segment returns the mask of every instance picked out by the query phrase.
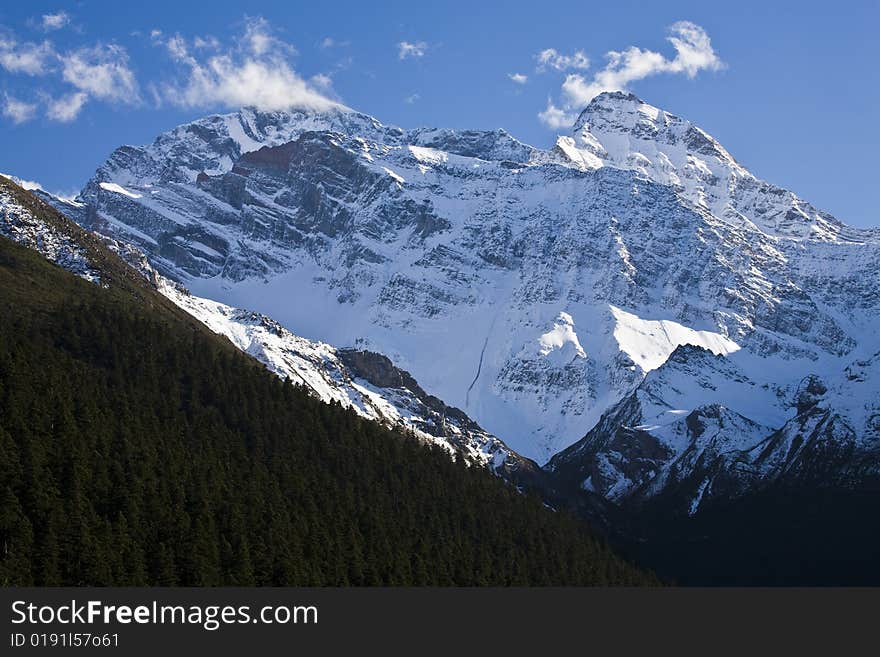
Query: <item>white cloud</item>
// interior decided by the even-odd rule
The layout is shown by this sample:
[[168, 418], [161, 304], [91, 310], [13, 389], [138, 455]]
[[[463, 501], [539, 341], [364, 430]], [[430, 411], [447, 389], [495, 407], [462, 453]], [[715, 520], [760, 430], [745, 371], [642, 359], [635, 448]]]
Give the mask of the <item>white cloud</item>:
[[528, 80], [528, 76], [520, 73], [512, 73], [508, 74], [508, 78], [514, 82], [518, 84], [526, 84]]
[[120, 46], [112, 44], [104, 46], [99, 44], [93, 47], [76, 50], [61, 57], [63, 79], [77, 89], [92, 97], [107, 101], [134, 104], [140, 102], [138, 85], [133, 71], [129, 68], [127, 51]]
[[[298, 107], [321, 109], [337, 106], [330, 73], [320, 73], [306, 80], [296, 72], [289, 59], [296, 54], [295, 48], [277, 37], [265, 19], [246, 19], [242, 32], [232, 45], [222, 44], [214, 37], [202, 36], [188, 40], [178, 35], [167, 35], [157, 28], [150, 31], [150, 38], [155, 45], [163, 47], [179, 67], [180, 77], [155, 81], [144, 88], [147, 99], [157, 107], [167, 103], [190, 107], [238, 107], [249, 105], [271, 110]], [[21, 123], [32, 119], [39, 110], [53, 121], [70, 122], [77, 118], [90, 101], [101, 101], [134, 105], [142, 103], [141, 89], [125, 48], [115, 44], [99, 44], [58, 53], [51, 42], [21, 42], [12, 34], [0, 31], [0, 68], [13, 73], [52, 76], [61, 86], [32, 89], [33, 102], [0, 95], [0, 113], [12, 122]], [[69, 23], [69, 15], [45, 14], [45, 28], [58, 29]], [[346, 42], [333, 41], [333, 46], [342, 46]]]
[[350, 41], [346, 40], [342, 41], [332, 38], [334, 37], [326, 36], [319, 44], [320, 49], [328, 49], [333, 48], [346, 47], [350, 45]]
[[193, 41], [193, 44], [196, 49], [217, 49], [220, 47], [220, 43], [217, 38], [212, 36], [200, 37], [196, 36]]
[[554, 105], [551, 99], [548, 98], [546, 109], [538, 114], [539, 119], [549, 127], [555, 129], [565, 127], [569, 127], [573, 124], [576, 117]]
[[51, 43], [47, 41], [38, 44], [30, 42], [19, 44], [13, 37], [0, 36], [0, 66], [11, 73], [21, 73], [33, 76], [44, 75], [49, 72], [52, 63], [56, 55]]
[[46, 114], [50, 119], [65, 123], [70, 122], [77, 118], [82, 108], [88, 100], [88, 94], [84, 92], [80, 91], [67, 94], [58, 98], [48, 100]]
[[418, 58], [423, 57], [428, 48], [428, 44], [422, 41], [413, 43], [405, 41], [403, 41], [397, 44], [399, 60], [404, 60], [410, 57]]
[[20, 124], [31, 120], [34, 116], [37, 109], [37, 105], [32, 103], [25, 102], [8, 95], [4, 96], [3, 114], [15, 124]]
[[632, 46], [623, 51], [611, 51], [606, 54], [607, 65], [588, 79], [579, 74], [573, 73], [567, 75], [562, 85], [562, 95], [561, 106], [557, 106], [552, 100], [548, 100], [547, 108], [538, 115], [541, 121], [552, 128], [570, 126], [576, 118], [576, 113], [598, 94], [608, 91], [626, 90], [630, 83], [661, 73], [682, 74], [693, 79], [701, 70], [719, 70], [725, 66], [712, 47], [709, 36], [702, 27], [687, 21], [674, 23], [669, 29], [670, 35], [667, 39], [672, 45], [677, 55], [671, 60], [660, 53]]
[[245, 31], [243, 41], [249, 49], [253, 55], [259, 57], [265, 55], [271, 50], [281, 48], [292, 48], [277, 39], [271, 34], [268, 21], [261, 17], [246, 20]]
[[174, 61], [185, 70], [185, 78], [175, 83], [165, 84], [161, 95], [170, 103], [187, 107], [205, 107], [220, 106], [234, 108], [254, 106], [267, 110], [278, 110], [302, 107], [322, 110], [339, 104], [329, 98], [331, 83], [329, 76], [319, 74], [307, 82], [293, 69], [288, 60], [296, 51], [292, 46], [275, 37], [264, 19], [248, 19], [244, 33], [229, 50], [206, 56], [198, 56], [189, 49], [185, 40], [178, 36], [171, 37], [165, 44]]
[[[129, 66], [128, 54], [123, 47], [113, 44], [79, 48], [60, 54], [49, 41], [19, 43], [13, 35], [1, 34], [0, 39], [0, 66], [10, 72], [38, 76], [50, 76], [65, 84], [60, 90], [33, 89], [32, 93], [39, 99], [39, 103], [23, 102], [7, 96], [3, 111], [4, 116], [19, 124], [33, 117], [37, 108], [43, 105], [47, 117], [55, 121], [68, 122], [74, 120], [89, 99], [97, 99], [113, 103], [136, 104], [140, 102], [139, 87], [134, 73]], [[44, 25], [62, 27], [70, 17], [62, 13], [44, 16]]]
[[189, 58], [189, 54], [186, 42], [180, 35], [174, 35], [165, 42], [165, 45], [173, 60], [180, 62], [185, 61]]
[[53, 14], [46, 14], [42, 15], [42, 29], [47, 32], [61, 29], [67, 25], [70, 21], [70, 17], [65, 11], [60, 11]]
[[719, 70], [725, 65], [713, 50], [709, 36], [703, 28], [689, 21], [679, 21], [670, 27], [671, 35], [667, 38], [673, 46], [677, 53], [675, 59], [669, 63], [669, 72], [677, 73], [682, 72], [689, 78], [693, 78], [701, 70]]
[[152, 107], [155, 109], [159, 109], [164, 106], [164, 101], [161, 88], [155, 82], [151, 81], [146, 86], [147, 93], [152, 103]]
[[417, 102], [421, 97], [419, 93], [414, 93], [404, 98], [404, 102], [407, 104], [413, 104]]
[[324, 109], [334, 104], [309, 85], [284, 63], [278, 62], [276, 66], [271, 63], [248, 59], [243, 61], [237, 61], [228, 55], [222, 55], [210, 59], [205, 65], [197, 64], [191, 69], [190, 77], [179, 95], [174, 94], [167, 99], [183, 106], [198, 107], [216, 104], [232, 107], [251, 105], [269, 110], [287, 109], [296, 106], [303, 106]]
[[538, 63], [536, 70], [539, 72], [545, 71], [548, 67], [560, 71], [571, 69], [579, 69], [583, 70], [588, 69], [590, 65], [590, 61], [583, 51], [579, 50], [572, 55], [563, 55], [553, 48], [548, 48], [540, 52], [535, 56]]
[[310, 79], [310, 81], [316, 88], [330, 90], [332, 87], [332, 79], [330, 75], [319, 73], [320, 74], [313, 75]]

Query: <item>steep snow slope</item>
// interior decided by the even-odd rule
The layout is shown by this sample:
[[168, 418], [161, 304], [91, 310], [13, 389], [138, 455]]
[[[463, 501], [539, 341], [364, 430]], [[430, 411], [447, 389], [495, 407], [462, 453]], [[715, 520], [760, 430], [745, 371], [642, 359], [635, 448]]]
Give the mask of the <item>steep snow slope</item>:
[[[397, 369], [385, 356], [365, 351], [340, 351], [329, 345], [300, 338], [266, 316], [194, 296], [181, 286], [161, 276], [138, 249], [124, 242], [105, 238], [104, 246], [117, 254], [142, 276], [148, 279], [157, 291], [217, 333], [226, 337], [237, 347], [258, 360], [279, 376], [305, 386], [324, 402], [340, 404], [371, 420], [411, 431], [423, 439], [516, 482], [534, 481], [537, 466], [513, 452], [497, 438], [489, 434], [459, 410], [426, 393], [407, 372]], [[63, 216], [55, 215], [27, 192], [0, 178], [0, 234], [37, 251], [53, 262], [93, 282], [101, 282], [101, 266], [93, 261], [94, 250], [83, 245], [84, 232]], [[81, 207], [43, 192], [39, 196], [58, 208], [76, 213]]]
[[739, 345], [722, 335], [709, 331], [696, 331], [671, 320], [652, 321], [642, 319], [611, 305], [611, 310], [616, 321], [614, 336], [621, 351], [630, 357], [643, 371], [648, 372], [661, 366], [679, 345], [690, 345], [699, 346], [719, 355], [727, 355], [740, 350]]
[[327, 344], [310, 341], [292, 334], [277, 322], [257, 313], [230, 307], [218, 302], [193, 296], [187, 290], [157, 275], [159, 291], [215, 332], [226, 337], [240, 349], [266, 365], [274, 373], [309, 388], [321, 401], [338, 403], [369, 419], [412, 431], [424, 439], [447, 449], [452, 454], [464, 454], [468, 460], [500, 474], [510, 475], [520, 470], [530, 470], [533, 466], [507, 448], [499, 439], [487, 433], [460, 411], [425, 393], [408, 374], [397, 369], [387, 358], [371, 352], [338, 350]]
[[749, 379], [772, 371], [773, 390], [792, 391], [807, 374], [836, 372], [879, 351], [880, 241], [877, 231], [850, 228], [790, 193], [756, 179], [710, 136], [689, 122], [621, 93], [600, 94], [551, 151], [541, 151], [519, 142], [504, 131], [400, 130], [351, 111], [266, 113], [250, 110], [202, 119], [162, 135], [150, 147], [120, 147], [90, 180], [79, 199], [87, 208], [77, 220], [104, 233], [134, 241], [162, 273], [184, 283], [198, 295], [268, 314], [308, 339], [384, 353], [446, 401], [461, 408], [519, 452], [542, 460], [577, 440], [684, 343], [705, 347], [718, 354], [735, 356]]

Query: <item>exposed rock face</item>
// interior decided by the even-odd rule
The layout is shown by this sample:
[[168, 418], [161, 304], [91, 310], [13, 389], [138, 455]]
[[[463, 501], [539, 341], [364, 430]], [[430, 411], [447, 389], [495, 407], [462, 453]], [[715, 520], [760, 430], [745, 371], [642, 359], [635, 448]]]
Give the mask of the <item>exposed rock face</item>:
[[[329, 345], [300, 338], [266, 316], [194, 296], [182, 286], [164, 277], [155, 270], [141, 251], [129, 244], [106, 237], [100, 238], [80, 228], [64, 215], [55, 212], [29, 192], [0, 177], [0, 236], [8, 237], [38, 252], [58, 265], [91, 281], [107, 286], [103, 267], [109, 257], [126, 278], [134, 278], [149, 288], [141, 278], [147, 279], [153, 288], [182, 309], [259, 361], [276, 374], [306, 388], [322, 401], [338, 403], [367, 418], [389, 426], [409, 431], [426, 442], [442, 447], [456, 458], [463, 457], [469, 464], [485, 467], [515, 484], [547, 489], [544, 474], [535, 463], [515, 453], [500, 440], [484, 430], [463, 412], [426, 393], [409, 373], [399, 369], [385, 356], [367, 351], [340, 351]], [[41, 197], [77, 216], [81, 206], [41, 193]]]
[[694, 515], [703, 503], [715, 498], [730, 499], [778, 481], [806, 488], [856, 486], [880, 480], [880, 443], [877, 439], [877, 421], [880, 402], [875, 392], [880, 384], [876, 362], [880, 356], [862, 362], [859, 377], [852, 378], [852, 366], [830, 376], [827, 384], [815, 375], [808, 376], [791, 391], [773, 389], [773, 384], [753, 379], [739, 366], [743, 356], [718, 357], [698, 347], [680, 346], [660, 368], [651, 372], [631, 394], [612, 407], [584, 438], [553, 458], [547, 467], [571, 487], [580, 486], [622, 504], [637, 505], [660, 495], [672, 500], [680, 512]]
[[398, 369], [387, 357], [373, 352], [349, 349], [337, 351], [337, 356], [349, 371], [351, 377], [363, 380], [381, 390], [386, 398], [393, 397], [388, 391], [399, 391], [395, 397], [411, 415], [398, 421], [438, 440], [447, 443], [458, 452], [462, 453], [515, 483], [540, 484], [544, 479], [536, 463], [518, 455], [496, 438], [489, 435], [460, 409], [448, 406], [440, 399], [425, 392], [408, 372]]
[[327, 344], [308, 340], [295, 335], [272, 319], [255, 312], [233, 308], [214, 301], [193, 296], [185, 289], [154, 272], [158, 290], [177, 305], [198, 319], [215, 332], [225, 336], [240, 349], [260, 361], [276, 374], [306, 388], [323, 401], [338, 403], [371, 420], [412, 432], [427, 442], [438, 445], [476, 465], [483, 466], [513, 482], [537, 484], [541, 474], [537, 465], [515, 453], [496, 437], [488, 433], [459, 409], [449, 407], [437, 398], [426, 393], [409, 373], [397, 368], [384, 356], [367, 351], [339, 350]]
[[[243, 111], [203, 119], [166, 133], [148, 147], [120, 147], [98, 171], [81, 194], [83, 224], [138, 245], [159, 271], [189, 286], [195, 294], [264, 313], [309, 339], [385, 354], [448, 404], [456, 406], [523, 455], [544, 460], [588, 434], [585, 463], [572, 467], [583, 484], [617, 500], [654, 495], [665, 487], [696, 480], [691, 500], [721, 488], [700, 475], [704, 470], [730, 474], [730, 490], [779, 470], [758, 448], [777, 431], [787, 435], [823, 408], [831, 414], [818, 433], [846, 443], [851, 432], [858, 444], [876, 435], [863, 399], [878, 396], [877, 378], [867, 377], [856, 408], [849, 392], [835, 392], [840, 371], [870, 361], [880, 349], [880, 234], [849, 227], [794, 195], [751, 176], [716, 140], [691, 123], [623, 93], [596, 96], [567, 135], [546, 152], [521, 143], [503, 131], [401, 130], [340, 108], [324, 113]], [[644, 417], [645, 396], [673, 371], [686, 377], [689, 393], [677, 397], [662, 437]], [[696, 367], [669, 358], [682, 345], [696, 345], [717, 356]], [[806, 391], [819, 406], [799, 412], [798, 385], [814, 374], [828, 392]], [[743, 399], [718, 396], [732, 378]], [[684, 350], [685, 360], [705, 358]]]

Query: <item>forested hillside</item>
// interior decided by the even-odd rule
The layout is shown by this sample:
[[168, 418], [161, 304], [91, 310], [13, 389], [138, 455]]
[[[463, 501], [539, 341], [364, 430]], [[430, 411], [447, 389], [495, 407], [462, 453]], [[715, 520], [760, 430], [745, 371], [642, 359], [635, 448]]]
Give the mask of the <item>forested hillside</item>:
[[0, 237], [0, 581], [5, 585], [514, 585], [650, 584], [656, 580], [619, 559], [577, 519], [548, 509], [539, 498], [519, 493], [488, 472], [452, 461], [446, 453], [357, 417], [354, 413], [315, 400], [303, 390], [283, 381], [134, 282], [109, 275], [110, 287], [97, 286], [56, 267], [30, 251]]

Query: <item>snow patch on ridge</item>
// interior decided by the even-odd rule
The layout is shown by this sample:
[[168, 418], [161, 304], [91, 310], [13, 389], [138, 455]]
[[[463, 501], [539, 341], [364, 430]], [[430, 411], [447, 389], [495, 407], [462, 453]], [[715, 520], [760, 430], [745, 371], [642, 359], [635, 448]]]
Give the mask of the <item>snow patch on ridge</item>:
[[242, 124], [246, 119], [243, 112], [228, 115], [223, 118], [230, 138], [237, 143], [242, 154], [258, 150], [264, 146], [265, 144], [255, 140], [246, 133]]
[[108, 182], [100, 182], [99, 185], [104, 190], [124, 195], [130, 198], [135, 199], [142, 198], [142, 195], [128, 190], [116, 183]]
[[410, 145], [407, 147], [414, 157], [420, 162], [431, 165], [436, 165], [448, 162], [449, 156], [447, 152], [432, 148]]
[[404, 178], [386, 166], [381, 168], [393, 179], [400, 185], [402, 185], [406, 182]]
[[575, 357], [586, 358], [586, 353], [582, 347], [575, 331], [573, 318], [567, 312], [560, 312], [557, 317], [551, 330], [541, 335], [539, 339], [539, 351], [540, 355], [547, 357], [557, 365], [563, 365], [569, 362]]
[[616, 323], [613, 334], [621, 350], [625, 353], [645, 372], [659, 368], [678, 346], [687, 344], [702, 347], [717, 355], [728, 355], [739, 350], [741, 346], [719, 333], [701, 330], [695, 330], [670, 320], [647, 320], [609, 304]]
[[[591, 170], [600, 168], [604, 166], [604, 162], [592, 152], [586, 149], [578, 148], [573, 138], [566, 136], [560, 136], [557, 140], [556, 146], [559, 151], [574, 164], [584, 170]], [[595, 141], [594, 147], [600, 149], [602, 145]]]

